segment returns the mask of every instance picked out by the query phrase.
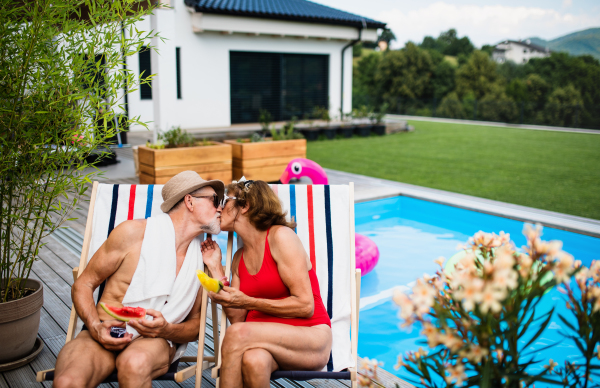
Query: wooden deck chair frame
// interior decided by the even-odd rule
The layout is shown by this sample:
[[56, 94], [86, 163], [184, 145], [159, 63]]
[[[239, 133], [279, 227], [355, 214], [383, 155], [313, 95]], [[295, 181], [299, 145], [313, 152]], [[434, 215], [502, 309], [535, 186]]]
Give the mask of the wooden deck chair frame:
[[[197, 363], [193, 365], [174, 373], [172, 380], [178, 382], [182, 382], [195, 375], [196, 376], [195, 387], [200, 388], [202, 384], [202, 371], [210, 368], [212, 364], [217, 364], [220, 353], [220, 342], [216, 341], [214, 346], [215, 356], [204, 356], [204, 349], [208, 301], [208, 292], [203, 292], [202, 297], [198, 347], [198, 352], [196, 357], [190, 356], [182, 356], [178, 362]], [[81, 255], [80, 258], [80, 263], [78, 267], [73, 268], [73, 276], [75, 281], [81, 274], [87, 265], [87, 259], [91, 243], [93, 219], [96, 196], [98, 188], [98, 183], [96, 180], [93, 184]], [[72, 306], [65, 344], [74, 338], [74, 334], [76, 329], [77, 315], [73, 304]], [[218, 321], [217, 308], [216, 304], [211, 304], [211, 310], [213, 322], [213, 338], [218, 338], [218, 327], [215, 323]], [[37, 372], [36, 381], [39, 382], [50, 380], [54, 373], [54, 369], [50, 369]], [[228, 250], [231, 250], [233, 240], [231, 236], [228, 242]]]
[[[349, 182], [349, 211], [350, 255], [351, 271], [350, 278], [351, 288], [349, 297], [352, 297], [351, 308], [351, 349], [354, 366], [348, 369], [350, 373], [351, 388], [358, 388], [357, 376], [358, 372], [358, 355], [357, 351], [358, 341], [358, 332], [360, 297], [361, 269], [356, 269], [355, 246], [354, 197], [354, 182]], [[222, 310], [220, 325], [220, 329], [218, 352], [216, 360], [216, 365], [211, 372], [211, 376], [216, 379], [216, 388], [220, 388], [220, 379], [219, 375], [221, 366], [221, 347], [226, 331], [226, 329], [229, 324], [225, 312]], [[226, 277], [230, 278], [233, 253], [232, 250], [233, 232], [229, 232], [226, 256]], [[334, 377], [337, 372], [321, 372], [322, 376], [313, 378], [326, 378], [324, 374], [332, 374]], [[281, 378], [285, 376], [277, 377], [277, 370], [272, 377], [272, 379]]]

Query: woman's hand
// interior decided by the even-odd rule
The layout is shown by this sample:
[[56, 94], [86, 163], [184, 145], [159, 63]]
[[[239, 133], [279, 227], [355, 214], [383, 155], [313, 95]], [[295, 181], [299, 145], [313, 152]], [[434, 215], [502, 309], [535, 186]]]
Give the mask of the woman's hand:
[[219, 245], [209, 237], [201, 244], [201, 249], [203, 261], [208, 268], [211, 272], [212, 277], [219, 279], [223, 277], [222, 270], [221, 259], [222, 261], [222, 254]]
[[225, 286], [222, 290], [217, 293], [211, 292], [209, 294], [210, 299], [214, 302], [220, 304], [226, 308], [233, 308], [244, 309], [247, 303], [248, 296], [242, 292], [235, 288]]

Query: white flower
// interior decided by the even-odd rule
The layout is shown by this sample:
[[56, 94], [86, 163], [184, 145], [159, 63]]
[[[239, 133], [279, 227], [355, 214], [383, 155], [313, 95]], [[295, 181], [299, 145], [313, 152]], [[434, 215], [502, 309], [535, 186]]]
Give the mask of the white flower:
[[487, 349], [483, 348], [478, 345], [471, 345], [469, 349], [462, 351], [461, 351], [460, 355], [474, 362], [479, 363], [483, 358], [488, 356], [489, 352]]
[[435, 261], [434, 259], [434, 263], [438, 264], [441, 268], [444, 268], [443, 264], [445, 260], [445, 258], [440, 256], [441, 257], [438, 257]]
[[592, 298], [595, 299], [593, 309], [593, 313], [594, 313], [600, 310], [600, 287], [596, 286], [591, 286], [589, 290], [589, 292]]
[[502, 310], [502, 306], [500, 302], [504, 299], [506, 295], [503, 291], [499, 290], [491, 285], [487, 285], [484, 290], [482, 294], [482, 302], [481, 300], [480, 308], [483, 313], [487, 313], [489, 311], [496, 313]]
[[413, 287], [412, 291], [413, 291], [412, 299], [415, 305], [420, 306], [425, 306], [429, 307], [433, 306], [434, 298], [436, 294], [435, 290], [431, 285], [427, 283], [422, 279], [418, 279], [417, 284]]
[[574, 261], [573, 256], [565, 252], [560, 251], [557, 255], [554, 264], [555, 264], [554, 273], [555, 278], [558, 283], [565, 282], [569, 281], [570, 272], [573, 267]]
[[540, 237], [542, 234], [542, 227], [540, 224], [536, 224], [534, 229], [533, 225], [529, 224], [525, 224], [524, 226], [523, 233], [529, 241], [535, 240], [535, 239]]
[[454, 381], [456, 381], [456, 385], [461, 386], [467, 376], [464, 372], [465, 370], [464, 366], [460, 363], [458, 363], [454, 366], [449, 365], [446, 369], [449, 375], [445, 377], [446, 383], [450, 384]]
[[410, 298], [402, 292], [398, 291], [394, 294], [393, 300], [401, 309], [400, 313], [400, 317], [405, 320], [411, 318], [414, 313], [414, 306]]
[[518, 284], [518, 277], [517, 272], [511, 269], [504, 269], [494, 273], [493, 278], [493, 286], [498, 288], [502, 290], [509, 289], [515, 289]]
[[548, 365], [544, 365], [544, 368], [548, 369], [549, 372], [553, 372], [555, 367], [558, 365], [557, 363], [552, 360], [554, 359], [549, 359], [549, 361]]
[[428, 340], [428, 344], [430, 348], [434, 348], [436, 346], [440, 343], [439, 338], [439, 332], [436, 327], [429, 323], [424, 323], [423, 328], [421, 332], [421, 334], [426, 336]]
[[496, 257], [493, 264], [495, 270], [500, 270], [514, 267], [515, 261], [513, 256], [513, 252], [511, 248], [505, 245], [496, 250]]
[[459, 289], [454, 291], [453, 294], [455, 300], [462, 301], [462, 304], [465, 310], [469, 311], [473, 309], [475, 304], [482, 301], [482, 296], [481, 291], [484, 286], [484, 280], [477, 278], [473, 278], [469, 281], [464, 283]]
[[440, 343], [447, 347], [450, 351], [455, 352], [462, 348], [464, 345], [463, 341], [459, 338], [449, 333], [446, 334], [440, 334], [438, 338]]

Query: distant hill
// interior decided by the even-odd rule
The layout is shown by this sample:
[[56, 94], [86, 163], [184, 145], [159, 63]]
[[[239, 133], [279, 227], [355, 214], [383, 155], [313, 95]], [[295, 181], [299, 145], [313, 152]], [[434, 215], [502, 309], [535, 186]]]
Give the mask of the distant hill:
[[591, 28], [589, 29], [569, 34], [549, 41], [536, 37], [528, 38], [532, 43], [543, 47], [547, 47], [551, 50], [556, 51], [563, 51], [575, 56], [589, 54], [600, 60], [600, 28]]

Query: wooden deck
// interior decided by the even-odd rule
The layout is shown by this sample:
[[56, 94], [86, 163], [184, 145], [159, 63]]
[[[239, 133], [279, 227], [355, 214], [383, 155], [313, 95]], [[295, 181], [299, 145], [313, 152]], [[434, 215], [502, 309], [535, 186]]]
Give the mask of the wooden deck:
[[[41, 320], [38, 336], [44, 341], [44, 348], [35, 360], [30, 364], [14, 370], [0, 373], [0, 388], [40, 387], [40, 383], [36, 383], [35, 376], [37, 371], [53, 368], [58, 354], [65, 342], [67, 328], [72, 304], [70, 291], [73, 282], [72, 268], [79, 265], [79, 254], [87, 217], [88, 203], [82, 202], [80, 208], [74, 211], [73, 217], [78, 217], [77, 221], [70, 221], [65, 224], [67, 229], [48, 237], [43, 241], [47, 244], [40, 250], [40, 259], [34, 263], [31, 277], [42, 282], [44, 287], [44, 303], [41, 313]], [[295, 382], [284, 379], [271, 382], [271, 387], [303, 387], [307, 388], [320, 387], [350, 387], [349, 382], [314, 380], [306, 382]], [[378, 386], [389, 388], [413, 386], [380, 369]], [[196, 379], [193, 377], [182, 383], [159, 381], [153, 383], [153, 387], [193, 387]], [[212, 327], [210, 325], [206, 330], [205, 354], [213, 355]], [[209, 369], [203, 373], [203, 387], [214, 387], [215, 381], [211, 378]], [[189, 344], [185, 356], [195, 356], [197, 352], [197, 342]], [[111, 183], [131, 184], [138, 182], [134, 177], [129, 179], [111, 180]], [[119, 387], [116, 383], [100, 385], [104, 387]], [[44, 387], [52, 387], [52, 382], [43, 382]], [[180, 369], [190, 364], [182, 363]]]

